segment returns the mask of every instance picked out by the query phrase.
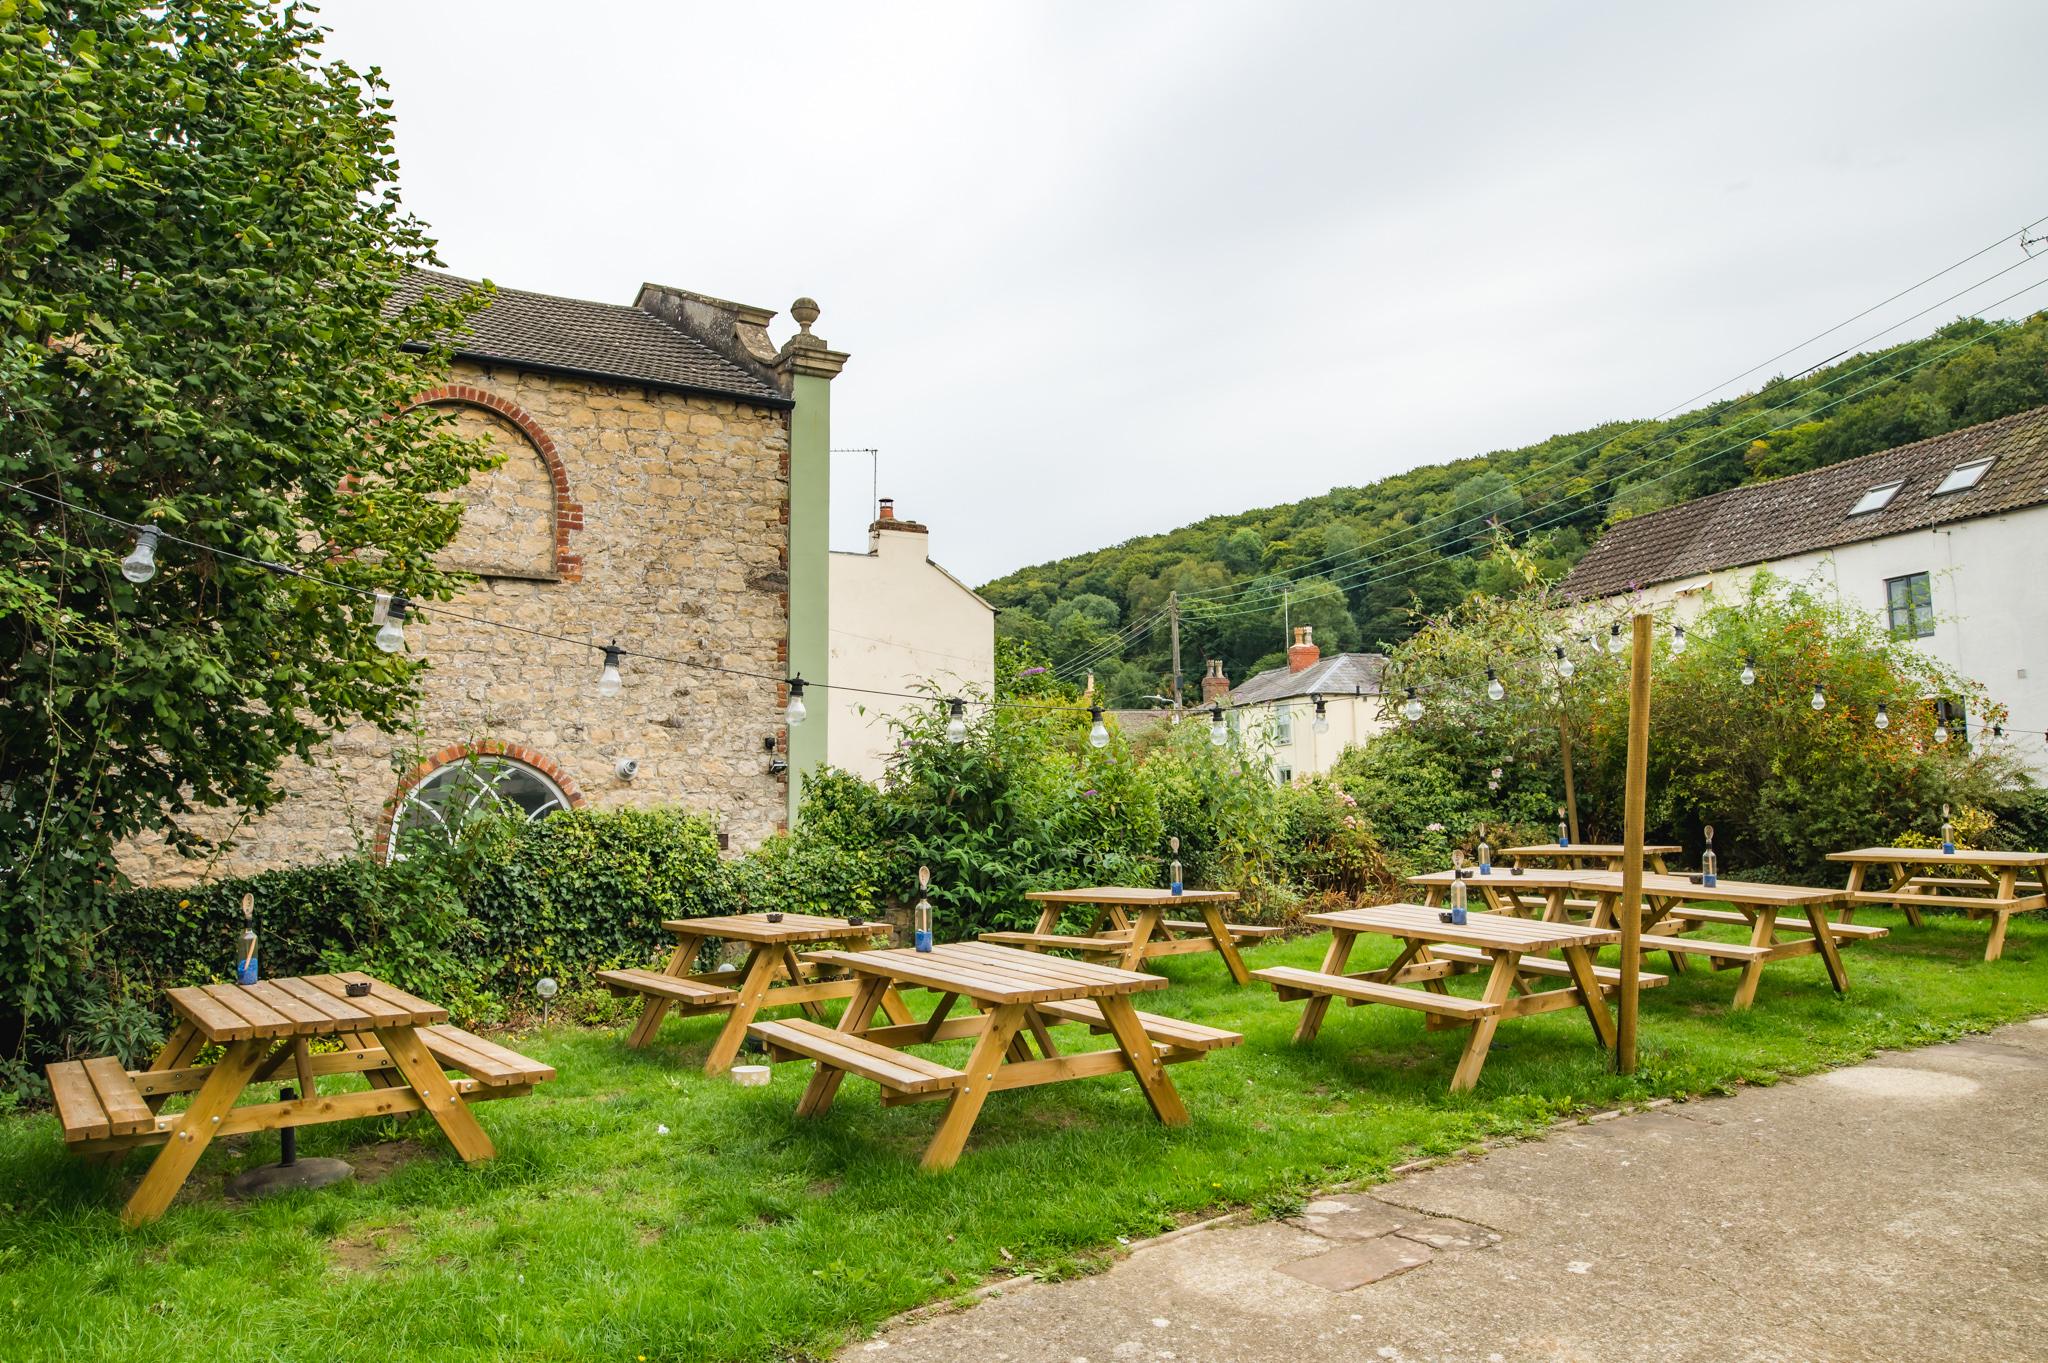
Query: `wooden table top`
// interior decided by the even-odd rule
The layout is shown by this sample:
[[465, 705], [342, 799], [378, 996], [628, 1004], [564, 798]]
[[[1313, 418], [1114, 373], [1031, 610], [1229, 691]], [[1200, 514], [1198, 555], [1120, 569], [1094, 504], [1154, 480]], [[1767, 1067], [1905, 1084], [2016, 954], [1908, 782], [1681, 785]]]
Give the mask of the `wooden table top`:
[[[1618, 857], [1625, 855], [1625, 848], [1622, 844], [1608, 843], [1574, 843], [1566, 847], [1551, 843], [1501, 849], [1496, 855], [1524, 857], [1559, 856], [1585, 856]], [[1645, 844], [1642, 850], [1645, 855], [1665, 855], [1683, 852], [1682, 846], [1667, 844]]]
[[[1495, 864], [1490, 875], [1480, 876], [1474, 868], [1468, 868], [1465, 881], [1469, 889], [1491, 886], [1502, 888], [1522, 887], [1531, 889], [1568, 888], [1574, 880], [1587, 872], [1578, 869], [1538, 867], [1523, 868], [1518, 875], [1510, 868]], [[1452, 883], [1453, 872], [1446, 870], [1408, 877], [1406, 884], [1425, 886], [1447, 886]]]
[[835, 940], [861, 935], [892, 936], [894, 928], [886, 921], [868, 921], [856, 926], [844, 918], [789, 913], [783, 914], [779, 922], [769, 922], [766, 913], [757, 912], [737, 915], [709, 916], [683, 920], [665, 920], [662, 927], [672, 933], [715, 937], [770, 945]]
[[[1833, 902], [1845, 893], [1839, 888], [1807, 887], [1720, 879], [1716, 886], [1710, 887], [1694, 882], [1686, 875], [1646, 873], [1642, 878], [1642, 893], [1660, 898], [1687, 901], [1713, 901], [1760, 906], [1788, 907]], [[1623, 873], [1610, 871], [1575, 873], [1571, 888], [1594, 893], [1618, 893], [1623, 887]]]
[[1874, 847], [1828, 854], [1826, 860], [1847, 862], [1908, 863], [1940, 864], [1945, 862], [1984, 866], [2025, 867], [2048, 866], [2048, 853], [1959, 848], [1954, 854], [1943, 853], [1940, 848], [1908, 848]]
[[1535, 953], [1567, 946], [1597, 947], [1619, 941], [1619, 929], [1604, 929], [1482, 912], [1468, 912], [1468, 923], [1462, 926], [1441, 921], [1442, 909], [1409, 904], [1393, 904], [1306, 916], [1306, 923], [1351, 931], [1363, 931], [1433, 942], [1473, 946], [1485, 949]]
[[[213, 984], [167, 990], [167, 997], [175, 1010], [209, 1040], [215, 1042], [300, 1035], [331, 1035], [390, 1027], [432, 1026], [448, 1021], [447, 1011], [356, 971], [342, 974], [268, 979], [253, 985]], [[345, 985], [368, 982], [372, 989], [366, 997], [348, 997]]]
[[956, 942], [935, 945], [930, 952], [899, 948], [861, 952], [828, 951], [812, 953], [811, 960], [834, 963], [858, 973], [885, 977], [893, 982], [962, 995], [980, 1002], [996, 1004], [1047, 1002], [1136, 993], [1166, 988], [1169, 982], [1164, 978], [982, 942]]
[[1237, 892], [1189, 889], [1176, 897], [1168, 888], [1107, 886], [1076, 889], [1027, 892], [1025, 898], [1050, 903], [1134, 907], [1169, 907], [1176, 903], [1210, 903], [1233, 902], [1239, 898]]

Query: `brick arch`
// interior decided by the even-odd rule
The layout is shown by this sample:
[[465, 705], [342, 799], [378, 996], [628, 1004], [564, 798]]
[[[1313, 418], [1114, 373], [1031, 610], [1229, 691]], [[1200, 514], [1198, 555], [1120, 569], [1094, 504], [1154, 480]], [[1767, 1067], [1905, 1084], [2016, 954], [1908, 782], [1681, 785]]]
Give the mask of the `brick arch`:
[[381, 862], [389, 855], [393, 821], [405, 797], [436, 770], [458, 761], [475, 757], [501, 757], [524, 764], [542, 773], [561, 790], [571, 809], [584, 808], [588, 802], [574, 779], [551, 757], [530, 748], [497, 740], [483, 740], [449, 745], [420, 762], [402, 776], [393, 794], [384, 803], [373, 844], [374, 857]]
[[447, 384], [425, 391], [407, 407], [468, 405], [486, 410], [512, 423], [532, 445], [548, 469], [555, 489], [555, 572], [566, 581], [580, 581], [583, 562], [581, 555], [569, 552], [569, 533], [583, 529], [583, 507], [572, 498], [566, 467], [551, 437], [521, 406], [496, 393], [472, 384]]

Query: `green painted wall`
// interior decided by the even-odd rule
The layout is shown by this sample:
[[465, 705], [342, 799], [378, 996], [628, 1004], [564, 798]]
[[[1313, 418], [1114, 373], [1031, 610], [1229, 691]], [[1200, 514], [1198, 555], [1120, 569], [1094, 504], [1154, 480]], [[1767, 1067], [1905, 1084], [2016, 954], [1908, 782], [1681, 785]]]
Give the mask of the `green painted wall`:
[[[793, 376], [793, 409], [790, 428], [789, 617], [790, 673], [811, 682], [829, 681], [829, 608], [830, 382], [828, 378], [799, 373]], [[830, 705], [828, 692], [812, 690], [806, 693], [807, 722], [789, 731], [788, 816], [794, 826], [801, 797], [803, 777], [825, 761]]]

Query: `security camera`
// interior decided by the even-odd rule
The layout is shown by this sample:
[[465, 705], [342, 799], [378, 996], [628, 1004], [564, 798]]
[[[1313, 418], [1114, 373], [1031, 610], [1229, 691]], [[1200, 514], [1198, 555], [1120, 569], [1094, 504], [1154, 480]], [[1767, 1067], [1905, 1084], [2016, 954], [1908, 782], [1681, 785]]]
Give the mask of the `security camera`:
[[623, 781], [631, 781], [637, 773], [639, 764], [637, 758], [627, 757], [618, 760], [615, 765], [615, 770], [619, 779]]
[[769, 764], [768, 770], [771, 775], [779, 775], [787, 771], [789, 765], [785, 759], [776, 756]]

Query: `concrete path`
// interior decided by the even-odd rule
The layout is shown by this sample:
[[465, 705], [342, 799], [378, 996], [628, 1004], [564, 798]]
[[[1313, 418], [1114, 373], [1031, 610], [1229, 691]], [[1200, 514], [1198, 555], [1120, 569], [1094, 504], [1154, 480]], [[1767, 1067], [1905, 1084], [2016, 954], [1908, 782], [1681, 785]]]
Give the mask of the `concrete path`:
[[1010, 1290], [969, 1310], [934, 1316], [849, 1347], [841, 1359], [900, 1363], [1119, 1363], [1124, 1360], [1235, 1363], [1352, 1359], [1373, 1363], [1681, 1363], [1822, 1363], [2015, 1363], [2048, 1359], [2048, 1018], [1980, 1038], [1877, 1058], [1861, 1066], [1777, 1086], [1560, 1130], [1546, 1138], [1310, 1204], [1296, 1220], [1203, 1230], [1142, 1247], [1103, 1275]]

